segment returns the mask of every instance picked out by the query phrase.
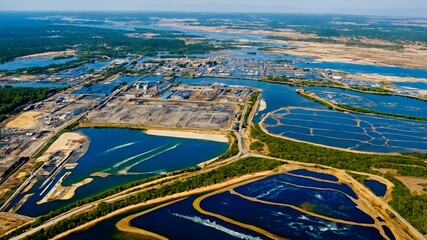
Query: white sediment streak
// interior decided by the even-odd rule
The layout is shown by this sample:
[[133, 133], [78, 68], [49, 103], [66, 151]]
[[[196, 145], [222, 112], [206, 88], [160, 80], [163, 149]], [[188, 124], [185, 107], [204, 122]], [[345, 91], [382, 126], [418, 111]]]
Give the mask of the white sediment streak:
[[176, 213], [172, 213], [172, 215], [189, 220], [202, 225], [213, 228], [217, 230], [225, 233], [234, 237], [241, 239], [257, 240], [262, 238], [257, 237], [253, 237], [253, 236], [238, 232], [230, 229], [218, 224], [214, 221], [211, 221], [207, 219], [203, 219], [199, 217], [195, 216], [189, 216]]
[[139, 142], [140, 141], [135, 141], [137, 142], [132, 142], [120, 145], [112, 148], [104, 152], [105, 153], [111, 152], [122, 148], [126, 148], [125, 147], [133, 145]]
[[118, 172], [120, 174], [127, 174], [130, 169], [137, 165], [154, 157], [171, 150], [176, 148], [179, 144], [179, 143], [173, 146], [162, 151], [147, 157], [127, 167], [126, 167]]
[[44, 189], [39, 195], [42, 196], [44, 193], [54, 181], [55, 179], [54, 177], [52, 180]]
[[144, 155], [148, 154], [157, 150], [165, 146], [165, 145], [158, 147], [154, 149], [147, 151], [143, 153], [138, 154], [123, 160], [118, 163], [117, 162], [114, 166], [113, 164], [113, 168], [116, 168], [128, 162]]

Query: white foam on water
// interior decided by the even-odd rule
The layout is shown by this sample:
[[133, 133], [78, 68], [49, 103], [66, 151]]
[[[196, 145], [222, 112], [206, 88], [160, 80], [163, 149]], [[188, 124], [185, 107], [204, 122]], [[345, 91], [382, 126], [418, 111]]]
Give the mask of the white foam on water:
[[123, 160], [119, 162], [114, 165], [113, 164], [113, 168], [116, 168], [128, 162], [144, 155], [148, 154], [157, 150], [167, 145], [162, 145], [164, 146], [161, 146], [151, 150], [138, 154]]
[[119, 149], [127, 147], [133, 145], [137, 143], [139, 143], [139, 141], [135, 141], [137, 142], [132, 142], [120, 145], [107, 150], [108, 151], [103, 152], [106, 153], [111, 152]]
[[127, 167], [126, 167], [119, 171], [119, 174], [127, 174], [128, 171], [135, 166], [152, 158], [168, 151], [175, 149], [181, 143], [178, 143], [173, 146], [162, 151], [147, 157]]
[[253, 237], [253, 236], [238, 232], [230, 229], [218, 224], [214, 221], [211, 221], [207, 219], [203, 219], [199, 217], [195, 216], [189, 216], [176, 213], [172, 213], [172, 215], [189, 220], [202, 225], [213, 228], [217, 230], [225, 233], [231, 236], [241, 239], [257, 240], [262, 238], [257, 237]]
[[278, 190], [283, 188], [285, 186], [280, 185], [276, 187], [272, 189], [271, 189], [264, 193], [262, 193], [255, 197], [257, 199], [262, 198], [266, 196], [268, 196], [272, 193]]

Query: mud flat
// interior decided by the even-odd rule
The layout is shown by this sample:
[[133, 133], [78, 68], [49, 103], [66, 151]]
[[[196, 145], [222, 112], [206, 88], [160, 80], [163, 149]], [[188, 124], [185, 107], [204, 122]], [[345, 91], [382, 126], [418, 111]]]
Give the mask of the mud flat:
[[44, 116], [44, 112], [36, 111], [29, 111], [23, 113], [19, 115], [14, 119], [8, 123], [6, 124], [6, 128], [13, 128], [26, 129], [30, 129], [34, 127], [38, 122], [38, 120], [43, 114]]
[[179, 131], [159, 130], [150, 129], [145, 131], [146, 134], [151, 135], [169, 137], [179, 138], [192, 139], [196, 139], [212, 141], [228, 143], [229, 141], [228, 137], [224, 135], [208, 134], [196, 133], [183, 131]]

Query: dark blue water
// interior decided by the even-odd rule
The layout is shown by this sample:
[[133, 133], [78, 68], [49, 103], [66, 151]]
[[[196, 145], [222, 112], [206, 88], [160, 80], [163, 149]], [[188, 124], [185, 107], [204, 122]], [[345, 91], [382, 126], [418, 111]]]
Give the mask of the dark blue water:
[[[291, 184], [294, 182], [286, 183], [278, 180], [278, 177], [273, 176], [236, 188], [235, 191], [245, 196], [267, 201], [270, 202], [287, 204], [301, 208], [314, 213], [333, 218], [362, 223], [374, 223], [374, 220], [368, 215], [359, 209], [358, 209], [356, 204], [345, 193], [320, 187], [315, 189], [313, 188], [303, 186], [299, 187]], [[320, 181], [318, 185], [322, 185]]]
[[68, 62], [73, 61], [77, 59], [76, 57], [72, 57], [70, 58], [62, 59], [44, 58], [32, 58], [13, 60], [15, 61], [4, 63], [5, 64], [0, 64], [0, 70], [16, 70], [21, 68], [38, 67], [44, 67], [48, 66], [52, 64], [62, 64]]
[[102, 62], [97, 62], [84, 65], [85, 69], [87, 69], [87, 71], [94, 70], [99, 70], [104, 67], [105, 67], [111, 63], [111, 61], [106, 61]]
[[117, 78], [116, 81], [121, 82], [125, 82], [123, 83], [129, 84], [134, 82], [138, 79], [142, 77], [139, 76], [121, 76]]
[[164, 81], [164, 80], [163, 76], [159, 76], [149, 75], [151, 76], [147, 76], [142, 79], [142, 81], [148, 81], [159, 82]]
[[247, 200], [238, 196], [225, 192], [206, 198], [201, 202], [201, 206], [204, 210], [225, 216], [234, 220], [259, 227], [279, 236], [286, 238], [297, 239], [380, 239], [384, 239], [377, 229], [372, 227], [363, 227], [338, 223], [329, 221], [308, 215], [288, 207], [274, 205], [264, 204]]
[[[427, 123], [423, 121], [419, 121], [402, 119], [396, 119], [391, 117], [377, 116], [366, 114], [353, 113], [349, 114], [326, 109], [322, 110], [296, 108], [290, 110], [290, 112], [279, 111], [265, 121], [266, 128], [272, 133], [308, 142], [312, 142], [328, 146], [352, 149], [363, 151], [378, 152], [427, 152]], [[281, 120], [279, 124], [275, 124], [277, 120]], [[356, 126], [359, 120], [361, 126]]]
[[146, 207], [124, 213], [97, 223], [97, 224], [89, 228], [82, 231], [73, 233], [61, 239], [66, 240], [70, 240], [93, 239], [100, 239], [105, 240], [112, 239], [110, 240], [125, 239], [123, 238], [129, 239], [133, 239], [132, 237], [125, 234], [119, 231], [115, 226], [121, 219], [133, 214], [143, 211], [150, 207]]
[[335, 176], [330, 174], [318, 172], [316, 172], [304, 169], [297, 169], [299, 170], [295, 170], [288, 172], [296, 175], [307, 176], [317, 178], [322, 180], [333, 181], [337, 182], [339, 179]]
[[370, 65], [352, 63], [334, 62], [315, 62], [311, 58], [304, 58], [312, 62], [309, 64], [297, 64], [298, 67], [310, 68], [327, 69], [331, 69], [346, 72], [353, 74], [361, 73], [368, 74], [376, 74], [388, 76], [408, 77], [421, 78], [427, 78], [427, 69], [420, 69], [406, 68], [386, 66]]
[[[91, 141], [88, 149], [84, 156], [79, 159], [77, 167], [71, 170], [64, 170], [57, 176], [51, 185], [50, 189], [66, 171], [72, 174], [65, 178], [61, 185], [66, 186], [82, 181], [87, 178], [93, 178], [92, 182], [77, 189], [74, 197], [69, 200], [54, 201], [40, 205], [34, 204], [39, 200], [49, 191], [49, 187], [41, 197], [40, 194], [44, 189], [33, 188], [36, 194], [25, 203], [18, 212], [30, 216], [37, 216], [95, 194], [112, 188], [116, 186], [153, 176], [169, 172], [194, 166], [200, 163], [211, 159], [218, 156], [227, 150], [228, 144], [224, 143], [191, 139], [185, 139], [153, 136], [144, 134], [141, 130], [137, 130], [110, 128], [88, 128], [78, 130], [89, 137]], [[112, 174], [106, 178], [99, 177], [93, 177], [90, 175], [97, 172], [102, 172]], [[188, 154], [189, 149], [191, 149], [192, 154]]]
[[368, 188], [372, 190], [375, 194], [377, 196], [383, 197], [386, 193], [387, 189], [386, 185], [375, 180], [366, 180], [364, 183]]
[[332, 189], [334, 190], [343, 192], [349, 196], [355, 199], [358, 199], [357, 195], [354, 192], [347, 184], [338, 183], [322, 182], [307, 178], [294, 176], [287, 174], [278, 174], [280, 175], [276, 175], [269, 177], [265, 178], [268, 179], [272, 178], [276, 181], [281, 181], [298, 185], [319, 188], [325, 188]]
[[396, 238], [395, 239], [394, 235], [391, 230], [387, 226], [383, 225], [382, 228], [383, 228], [385, 233], [389, 238], [391, 240], [395, 240]]
[[319, 97], [334, 101], [338, 103], [367, 109], [382, 112], [397, 114], [401, 114], [409, 116], [422, 117], [427, 118], [427, 101], [399, 96], [385, 95], [362, 93], [354, 91], [335, 88], [315, 87], [306, 87], [305, 89], [316, 94]]
[[413, 88], [421, 90], [427, 90], [427, 83], [425, 82], [393, 82], [393, 85], [404, 88]]
[[[266, 237], [250, 230], [225, 222], [219, 219], [201, 214], [192, 207], [192, 203], [196, 197], [191, 197], [187, 199], [139, 217], [130, 222], [132, 226], [144, 229], [161, 235], [171, 239], [245, 239], [266, 239]], [[157, 219], [157, 221], [153, 221], [153, 219]]]
[[54, 83], [44, 82], [15, 82], [17, 83], [0, 84], [0, 86], [9, 85], [15, 87], [23, 87], [40, 88], [65, 88], [71, 85], [71, 84]]

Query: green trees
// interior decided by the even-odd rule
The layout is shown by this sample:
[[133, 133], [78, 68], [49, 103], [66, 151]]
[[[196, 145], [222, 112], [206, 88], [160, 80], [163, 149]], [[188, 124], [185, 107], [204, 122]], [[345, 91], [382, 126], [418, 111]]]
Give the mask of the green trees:
[[46, 98], [50, 94], [52, 94], [57, 91], [56, 89], [40, 88], [16, 88], [9, 86], [0, 86], [0, 122], [4, 120], [7, 116], [9, 114], [18, 112], [26, 105], [37, 102]]
[[228, 150], [222, 155], [218, 157], [218, 160], [224, 160], [237, 155], [239, 153], [238, 142], [238, 141], [234, 135], [232, 135], [233, 139], [233, 140]]
[[251, 99], [246, 112], [244, 116], [243, 117], [243, 123], [242, 127], [245, 128], [246, 128], [249, 123], [248, 124], [248, 119], [259, 96], [259, 93], [254, 93], [251, 95]]
[[392, 182], [394, 186], [392, 194], [393, 198], [389, 203], [393, 208], [396, 211], [422, 233], [425, 234], [427, 233], [427, 194], [419, 195], [412, 195], [407, 187], [402, 183], [389, 174], [386, 174], [385, 177]]

